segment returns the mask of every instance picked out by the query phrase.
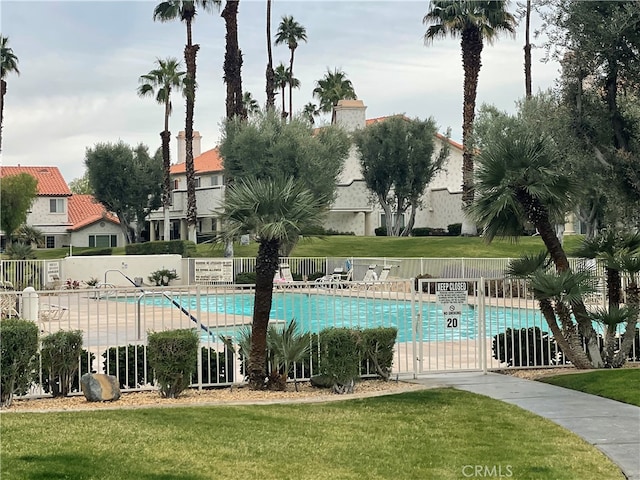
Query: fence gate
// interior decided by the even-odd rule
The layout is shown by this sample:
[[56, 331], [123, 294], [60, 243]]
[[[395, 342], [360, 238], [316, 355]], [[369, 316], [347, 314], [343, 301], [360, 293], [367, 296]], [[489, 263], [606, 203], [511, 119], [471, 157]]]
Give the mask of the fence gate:
[[484, 315], [484, 295], [476, 295], [479, 285], [485, 284], [482, 279], [440, 278], [436, 279], [420, 279], [418, 282], [415, 318], [417, 319], [414, 333], [417, 365], [415, 370], [418, 374], [431, 372], [485, 370], [487, 366], [487, 355], [490, 355], [490, 340], [486, 338]]

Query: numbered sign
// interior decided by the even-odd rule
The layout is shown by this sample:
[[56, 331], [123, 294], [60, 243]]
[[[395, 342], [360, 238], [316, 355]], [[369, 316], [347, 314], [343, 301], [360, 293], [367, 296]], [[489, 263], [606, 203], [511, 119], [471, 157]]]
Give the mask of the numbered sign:
[[444, 318], [446, 328], [454, 328], [459, 328], [463, 305], [467, 304], [468, 300], [468, 287], [466, 282], [438, 282], [436, 285], [436, 302], [441, 306]]

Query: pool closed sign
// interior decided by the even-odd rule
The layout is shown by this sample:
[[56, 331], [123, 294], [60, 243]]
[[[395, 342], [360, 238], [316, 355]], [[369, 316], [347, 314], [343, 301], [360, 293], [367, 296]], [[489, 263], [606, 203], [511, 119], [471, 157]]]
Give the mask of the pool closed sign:
[[436, 302], [441, 305], [446, 328], [459, 328], [463, 305], [467, 304], [468, 300], [468, 289], [467, 282], [438, 282], [436, 285]]

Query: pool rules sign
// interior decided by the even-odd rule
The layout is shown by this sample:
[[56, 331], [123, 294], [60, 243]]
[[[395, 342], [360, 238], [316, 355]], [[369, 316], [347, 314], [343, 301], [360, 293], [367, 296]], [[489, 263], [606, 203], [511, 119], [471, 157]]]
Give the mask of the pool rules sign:
[[460, 324], [463, 306], [467, 304], [468, 300], [468, 289], [467, 282], [438, 282], [436, 285], [436, 302], [441, 305], [445, 322], [446, 328], [458, 328]]

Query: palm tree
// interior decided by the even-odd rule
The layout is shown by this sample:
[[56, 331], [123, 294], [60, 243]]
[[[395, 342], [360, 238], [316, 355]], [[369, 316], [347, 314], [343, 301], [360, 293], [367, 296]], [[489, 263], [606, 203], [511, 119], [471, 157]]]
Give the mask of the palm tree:
[[312, 102], [308, 102], [303, 108], [303, 117], [306, 118], [313, 126], [315, 123], [315, 117], [320, 116], [320, 111], [317, 106], [317, 105]]
[[282, 118], [286, 118], [287, 115], [285, 103], [285, 89], [288, 83], [289, 78], [287, 69], [285, 65], [281, 62], [276, 68], [274, 72], [274, 84], [276, 87], [281, 89], [282, 105]]
[[[547, 138], [529, 133], [525, 125], [512, 127], [486, 144], [478, 157], [479, 168], [476, 177], [476, 189], [479, 197], [467, 212], [483, 229], [483, 236], [488, 243], [497, 236], [516, 238], [521, 233], [525, 222], [532, 224], [537, 230], [547, 249], [558, 273], [570, 270], [567, 256], [556, 234], [552, 219], [563, 217], [571, 202], [571, 196], [577, 187], [560, 167], [553, 142]], [[587, 340], [592, 363], [599, 368], [602, 364], [596, 334], [583, 302], [577, 301], [571, 305], [581, 332]]]
[[4, 99], [7, 89], [7, 84], [5, 79], [8, 74], [13, 72], [19, 75], [18, 62], [18, 58], [13, 52], [12, 48], [8, 46], [9, 41], [8, 37], [0, 35], [0, 152], [2, 148], [2, 129], [3, 119]]
[[227, 227], [221, 240], [226, 241], [247, 233], [255, 235], [259, 244], [256, 260], [256, 280], [255, 295], [248, 374], [250, 387], [254, 389], [265, 389], [266, 370], [265, 368], [267, 344], [266, 340], [272, 299], [274, 275], [278, 267], [280, 245], [284, 242], [290, 242], [306, 229], [322, 225], [327, 204], [327, 199], [316, 196], [299, 181], [291, 178], [269, 179], [242, 179], [227, 190], [220, 215]]
[[243, 95], [243, 105], [248, 115], [254, 115], [260, 111], [260, 107], [257, 101], [253, 97], [250, 91], [245, 91]]
[[[336, 68], [333, 72], [328, 69], [324, 77], [316, 82], [316, 87], [313, 91], [313, 96], [319, 99], [321, 112], [330, 113], [337, 104], [339, 100], [346, 99], [357, 99], [357, 97], [351, 81], [346, 78], [346, 74], [342, 71]], [[332, 113], [332, 123], [335, 123], [335, 115]]]
[[163, 180], [162, 201], [164, 217], [164, 240], [170, 240], [169, 208], [171, 204], [170, 153], [170, 143], [169, 118], [172, 112], [171, 93], [174, 88], [184, 94], [184, 78], [185, 72], [181, 70], [181, 64], [178, 59], [170, 57], [166, 59], [156, 59], [157, 67], [139, 78], [138, 95], [142, 97], [149, 96], [155, 96], [156, 102], [164, 106], [164, 130], [160, 133], [162, 145], [163, 169]]
[[531, 51], [530, 35], [531, 13], [531, 0], [526, 0], [525, 13], [525, 35], [524, 58], [525, 80], [525, 93], [526, 99], [530, 99], [532, 95]]
[[271, 4], [272, 0], [267, 0], [266, 21], [267, 51], [268, 57], [268, 61], [266, 69], [266, 106], [267, 110], [275, 108], [275, 89], [276, 87], [274, 75], [271, 39]]
[[224, 80], [226, 84], [226, 117], [231, 118], [236, 115], [246, 119], [247, 113], [244, 107], [243, 99], [241, 71], [242, 61], [242, 55], [238, 43], [238, 30], [237, 19], [239, 3], [240, 0], [226, 0], [225, 7], [220, 15], [225, 19], [226, 33], [226, 46], [224, 64]]
[[[481, 67], [481, 54], [485, 40], [491, 44], [502, 30], [514, 34], [516, 22], [515, 17], [506, 11], [508, 0], [492, 0], [488, 1], [472, 0], [431, 0], [430, 9], [423, 19], [423, 23], [429, 26], [424, 36], [425, 44], [431, 44], [436, 38], [461, 37], [461, 41], [464, 75], [463, 124], [463, 188], [462, 201], [465, 208], [470, 207], [474, 199], [474, 190], [473, 181], [474, 173], [472, 136], [476, 102], [476, 96], [479, 72]], [[465, 216], [462, 232], [463, 235], [476, 235], [476, 229]]]
[[186, 108], [185, 131], [185, 165], [187, 185], [187, 210], [186, 215], [189, 232], [189, 239], [196, 242], [196, 234], [197, 212], [195, 189], [195, 174], [193, 156], [193, 123], [196, 85], [196, 57], [200, 46], [192, 43], [192, 23], [195, 19], [197, 8], [207, 11], [211, 11], [214, 5], [219, 8], [222, 0], [167, 0], [157, 5], [154, 10], [153, 19], [163, 22], [167, 22], [177, 19], [185, 23], [187, 32], [187, 42], [185, 46], [184, 53], [186, 67], [185, 86]]
[[[291, 52], [289, 70], [291, 76], [293, 79], [293, 73], [294, 53], [297, 47], [299, 41], [307, 42], [306, 30], [303, 26], [296, 22], [292, 16], [283, 16], [279, 26], [274, 45], [287, 44]], [[293, 115], [292, 102], [292, 92], [293, 84], [289, 82], [289, 109], [290, 119]]]

